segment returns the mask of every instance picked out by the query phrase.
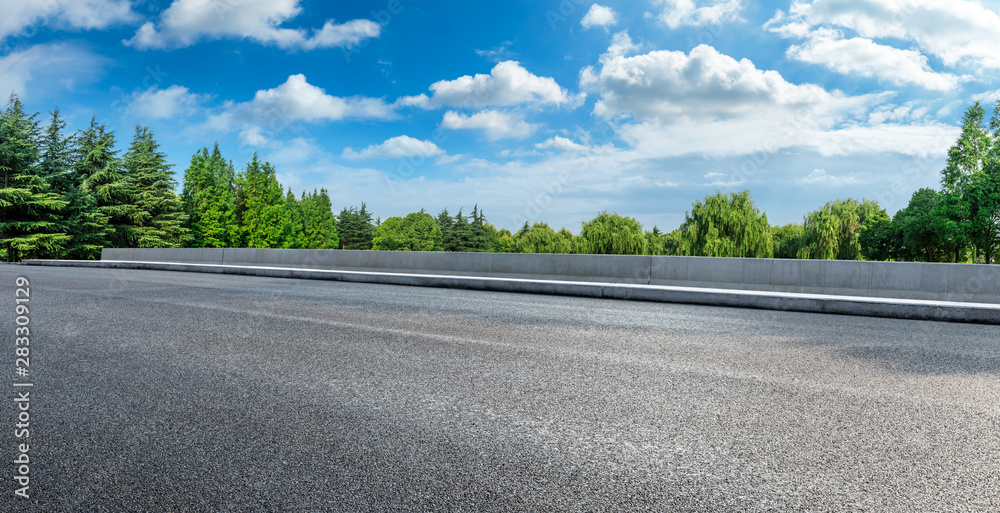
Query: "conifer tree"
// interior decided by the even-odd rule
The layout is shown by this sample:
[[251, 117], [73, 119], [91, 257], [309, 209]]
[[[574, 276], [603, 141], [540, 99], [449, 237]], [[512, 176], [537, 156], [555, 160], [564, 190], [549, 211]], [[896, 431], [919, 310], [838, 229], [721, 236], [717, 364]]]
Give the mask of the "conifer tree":
[[26, 258], [48, 258], [58, 256], [62, 253], [70, 238], [62, 229], [62, 216], [67, 202], [57, 193], [52, 191], [46, 176], [41, 172], [39, 143], [40, 135], [36, 114], [29, 115], [24, 112], [23, 105], [18, 97], [12, 94], [7, 107], [0, 115], [0, 246], [7, 261], [19, 261]]
[[55, 108], [41, 144], [42, 152], [40, 166], [51, 186], [52, 191], [60, 195], [68, 204], [62, 214], [62, 230], [71, 237], [59, 257], [67, 259], [98, 259], [109, 235], [108, 219], [97, 210], [97, 203], [93, 196], [83, 189], [73, 173], [74, 137], [62, 135], [67, 124], [60, 118], [60, 110]]
[[181, 199], [175, 194], [176, 182], [165, 155], [161, 152], [152, 132], [146, 127], [137, 126], [132, 143], [122, 159], [127, 180], [133, 192], [135, 210], [131, 241], [134, 247], [147, 248], [160, 248], [179, 247], [185, 244], [189, 230], [186, 228], [187, 220]]
[[84, 190], [95, 198], [97, 205], [97, 211], [108, 219], [109, 230], [106, 245], [110, 247], [132, 247], [136, 237], [135, 226], [142, 215], [140, 210], [136, 205], [136, 192], [132, 183], [127, 179], [126, 170], [114, 149], [115, 141], [114, 133], [107, 130], [104, 125], [99, 125], [93, 117], [89, 128], [78, 135], [77, 158], [74, 169], [74, 178]]
[[241, 247], [241, 241], [235, 199], [235, 174], [232, 164], [223, 158], [216, 142], [211, 153], [204, 147], [192, 157], [190, 167], [185, 171], [183, 190], [181, 196], [188, 219], [191, 240], [190, 245], [194, 247]]
[[247, 246], [251, 248], [274, 248], [281, 247], [288, 229], [287, 226], [289, 222], [281, 187], [276, 178], [275, 170], [269, 162], [260, 163], [256, 152], [241, 178], [243, 208], [241, 220], [241, 227]]

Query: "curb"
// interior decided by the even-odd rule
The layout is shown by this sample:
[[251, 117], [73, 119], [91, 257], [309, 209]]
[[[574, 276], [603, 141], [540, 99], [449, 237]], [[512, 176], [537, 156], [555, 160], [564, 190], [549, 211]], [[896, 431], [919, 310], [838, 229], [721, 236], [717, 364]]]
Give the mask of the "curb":
[[24, 260], [23, 265], [152, 270], [353, 282], [570, 296], [733, 307], [922, 320], [977, 323], [1000, 325], [1000, 306], [996, 304], [793, 293], [633, 284], [422, 274], [311, 269], [282, 267], [176, 263], [171, 262], [38, 260]]

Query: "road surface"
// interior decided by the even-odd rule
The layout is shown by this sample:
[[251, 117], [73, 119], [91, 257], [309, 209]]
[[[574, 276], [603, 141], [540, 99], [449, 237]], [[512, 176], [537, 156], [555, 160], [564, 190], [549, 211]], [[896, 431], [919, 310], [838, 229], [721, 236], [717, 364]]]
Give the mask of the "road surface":
[[[0, 511], [705, 511], [1000, 511], [1000, 327], [595, 299], [153, 271], [0, 266], [4, 335], [0, 364], [9, 383], [0, 441], [5, 459]], [[30, 379], [30, 499], [15, 496], [17, 407], [15, 381]], [[15, 377], [15, 277], [30, 280], [30, 376]]]

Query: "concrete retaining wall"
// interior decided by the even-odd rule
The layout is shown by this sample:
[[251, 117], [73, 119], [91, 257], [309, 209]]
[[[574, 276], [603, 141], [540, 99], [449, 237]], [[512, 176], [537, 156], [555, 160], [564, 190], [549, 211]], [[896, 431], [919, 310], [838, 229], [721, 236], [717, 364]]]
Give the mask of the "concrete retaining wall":
[[1000, 266], [987, 265], [723, 258], [685, 257], [410, 252], [256, 249], [103, 249], [102, 261], [171, 262], [357, 271], [370, 271], [634, 284], [891, 298], [1000, 304]]

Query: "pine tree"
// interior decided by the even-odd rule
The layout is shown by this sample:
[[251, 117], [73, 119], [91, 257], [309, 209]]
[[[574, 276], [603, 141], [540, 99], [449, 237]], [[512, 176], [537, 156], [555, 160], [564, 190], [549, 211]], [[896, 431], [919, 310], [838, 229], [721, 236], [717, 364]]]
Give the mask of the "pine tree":
[[165, 154], [159, 151], [159, 145], [155, 140], [152, 132], [146, 127], [137, 126], [131, 146], [122, 159], [127, 179], [134, 194], [135, 215], [132, 219], [134, 226], [132, 230], [132, 241], [135, 247], [146, 248], [166, 248], [183, 246], [188, 236], [187, 219], [181, 199], [175, 194], [176, 182]]
[[36, 119], [37, 114], [27, 115], [19, 98], [12, 94], [7, 107], [0, 115], [0, 216], [0, 245], [7, 261], [19, 261], [25, 258], [47, 258], [60, 256], [71, 237], [62, 231], [61, 218], [67, 203], [59, 194], [53, 191], [40, 166], [39, 129]]
[[332, 210], [332, 205], [327, 191], [324, 187], [318, 191], [314, 190], [312, 194], [305, 196], [303, 202], [305, 247], [312, 249], [339, 249], [339, 234]]
[[244, 205], [241, 220], [241, 227], [248, 248], [274, 248], [281, 247], [288, 229], [289, 218], [285, 208], [281, 185], [277, 181], [274, 168], [269, 162], [260, 163], [256, 152], [242, 175], [242, 198]]
[[72, 259], [98, 259], [109, 235], [108, 218], [97, 211], [97, 203], [93, 196], [80, 186], [73, 171], [74, 136], [62, 136], [66, 123], [60, 118], [60, 112], [57, 107], [53, 112], [42, 142], [42, 154], [40, 166], [51, 186], [52, 191], [60, 195], [68, 204], [62, 215], [62, 230], [71, 237], [59, 258]]
[[192, 157], [190, 167], [185, 171], [183, 192], [181, 196], [188, 219], [188, 227], [191, 231], [190, 245], [194, 247], [239, 247], [241, 243], [235, 197], [235, 174], [232, 164], [223, 158], [216, 141], [214, 148], [210, 154], [207, 148], [203, 148]]
[[109, 231], [106, 245], [112, 247], [134, 247], [136, 222], [143, 216], [136, 204], [136, 192], [132, 183], [127, 179], [126, 170], [114, 149], [115, 141], [114, 133], [106, 130], [105, 126], [97, 124], [96, 120], [92, 119], [89, 128], [78, 135], [77, 158], [74, 169], [74, 178], [84, 190], [95, 198], [98, 212], [108, 219]]
[[372, 250], [376, 226], [372, 220], [372, 214], [366, 210], [366, 204], [362, 203], [361, 209], [353, 207], [343, 209], [337, 219], [337, 224], [341, 249], [354, 250]]
[[306, 238], [306, 224], [304, 208], [308, 200], [304, 190], [301, 201], [297, 199], [290, 187], [285, 196], [284, 206], [288, 217], [288, 221], [282, 245], [283, 248], [296, 249], [309, 248]]

